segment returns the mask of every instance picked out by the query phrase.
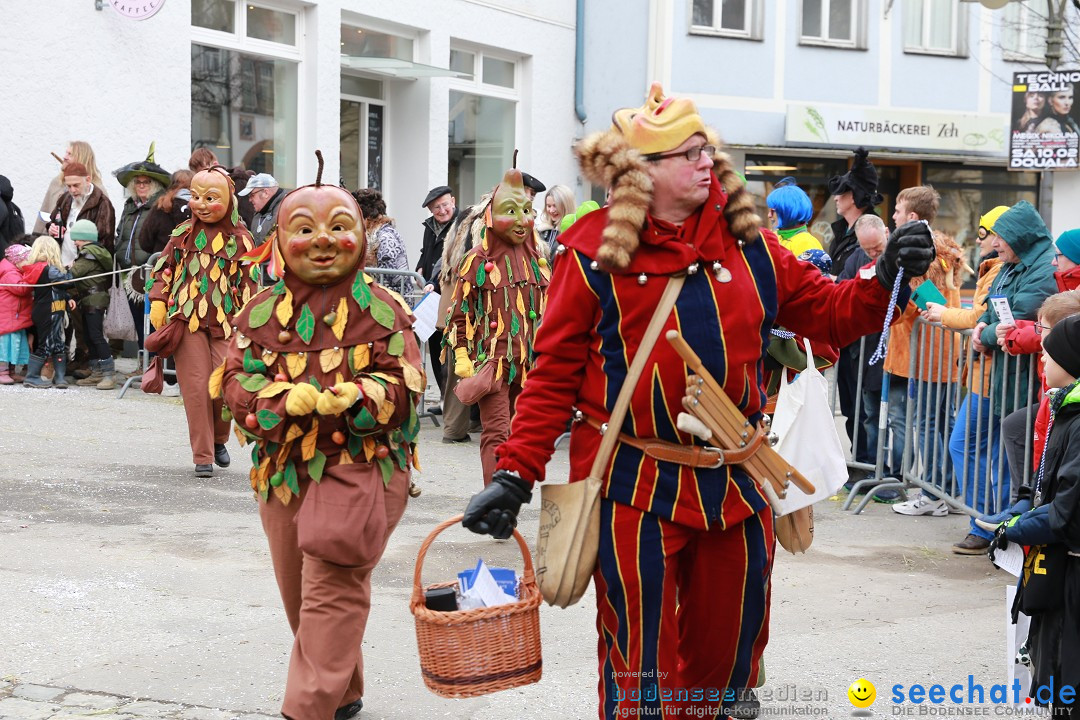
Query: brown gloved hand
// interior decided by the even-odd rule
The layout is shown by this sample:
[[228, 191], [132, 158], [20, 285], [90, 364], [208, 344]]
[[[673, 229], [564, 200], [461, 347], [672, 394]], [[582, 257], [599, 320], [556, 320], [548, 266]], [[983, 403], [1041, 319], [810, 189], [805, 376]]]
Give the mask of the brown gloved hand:
[[334, 415], [343, 412], [354, 404], [361, 395], [360, 387], [355, 382], [342, 382], [324, 390], [319, 394], [316, 405], [316, 411], [323, 415]]
[[465, 347], [457, 347], [454, 351], [455, 362], [454, 367], [455, 374], [460, 378], [466, 378], [474, 376], [474, 368], [473, 363]]
[[311, 414], [315, 409], [320, 396], [320, 391], [309, 383], [299, 383], [289, 391], [286, 397], [285, 409], [287, 414], [293, 416], [301, 416]]
[[164, 301], [156, 300], [151, 302], [150, 315], [150, 321], [154, 329], [159, 329], [165, 322], [167, 314], [167, 307]]

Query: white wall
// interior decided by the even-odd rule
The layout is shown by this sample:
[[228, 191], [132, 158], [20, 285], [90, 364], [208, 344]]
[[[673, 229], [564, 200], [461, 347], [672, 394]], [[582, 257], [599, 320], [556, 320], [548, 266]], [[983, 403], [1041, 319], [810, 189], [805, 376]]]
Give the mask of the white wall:
[[158, 14], [144, 21], [129, 20], [115, 13], [107, 3], [103, 11], [95, 11], [93, 0], [51, 0], [47, 2], [16, 2], [8, 0], [0, 4], [0, 68], [4, 68], [4, 100], [0, 104], [0, 172], [12, 180], [15, 201], [27, 217], [29, 229], [51, 179], [59, 173], [59, 164], [49, 155], [50, 151], [62, 156], [70, 140], [86, 140], [93, 147], [108, 195], [120, 210], [123, 190], [110, 173], [124, 164], [145, 158], [151, 139], [157, 142], [156, 161], [169, 172], [185, 166], [190, 153], [190, 0], [168, 0]]
[[1076, 202], [1080, 195], [1080, 172], [1058, 171], [1052, 173], [1053, 189], [1053, 200], [1050, 208], [1049, 227], [1052, 234], [1055, 238], [1064, 232], [1071, 229], [1080, 228], [1080, 203]]

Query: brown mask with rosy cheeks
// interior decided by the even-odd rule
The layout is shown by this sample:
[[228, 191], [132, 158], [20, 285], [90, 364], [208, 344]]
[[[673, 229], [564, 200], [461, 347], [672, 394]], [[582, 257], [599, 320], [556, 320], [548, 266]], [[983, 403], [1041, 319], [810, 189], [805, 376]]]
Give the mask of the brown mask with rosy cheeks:
[[300, 188], [288, 194], [281, 202], [277, 223], [277, 243], [287, 268], [303, 282], [314, 285], [332, 285], [345, 277], [356, 268], [365, 251], [365, 232], [362, 214], [354, 198], [341, 187], [326, 185], [314, 185]]
[[504, 242], [513, 245], [522, 245], [533, 233], [535, 217], [532, 206], [532, 202], [526, 194], [520, 170], [511, 169], [506, 171], [502, 181], [493, 194], [491, 201], [491, 229], [493, 234]]
[[216, 169], [209, 169], [196, 173], [192, 179], [190, 187], [191, 197], [189, 204], [193, 217], [207, 224], [211, 225], [220, 221], [226, 217], [230, 209], [232, 200], [232, 186], [231, 179], [222, 172]]

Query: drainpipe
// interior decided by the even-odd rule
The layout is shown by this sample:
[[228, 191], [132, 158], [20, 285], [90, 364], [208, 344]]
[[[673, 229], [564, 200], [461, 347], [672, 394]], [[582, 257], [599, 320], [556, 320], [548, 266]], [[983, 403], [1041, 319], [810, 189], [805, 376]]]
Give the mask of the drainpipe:
[[584, 56], [585, 40], [584, 36], [585, 0], [576, 0], [575, 47], [575, 113], [579, 123], [585, 124], [587, 117], [584, 102]]

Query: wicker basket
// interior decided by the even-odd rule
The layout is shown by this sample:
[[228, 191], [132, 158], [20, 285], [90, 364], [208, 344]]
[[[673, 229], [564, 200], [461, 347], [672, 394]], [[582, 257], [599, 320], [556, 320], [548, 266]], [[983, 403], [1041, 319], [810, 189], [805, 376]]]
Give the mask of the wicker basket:
[[[422, 565], [427, 552], [437, 536], [447, 528], [462, 521], [459, 515], [445, 521], [435, 528], [422, 544], [417, 557], [410, 607], [415, 620], [420, 663], [424, 682], [431, 691], [441, 696], [455, 698], [479, 696], [540, 681], [542, 666], [539, 614], [542, 597], [537, 585], [530, 552], [522, 536], [515, 529], [514, 534], [524, 560], [524, 574], [519, 582], [517, 602], [491, 607], [445, 612], [429, 610], [425, 605], [421, 577]], [[428, 585], [426, 589], [453, 586], [455, 582]]]

